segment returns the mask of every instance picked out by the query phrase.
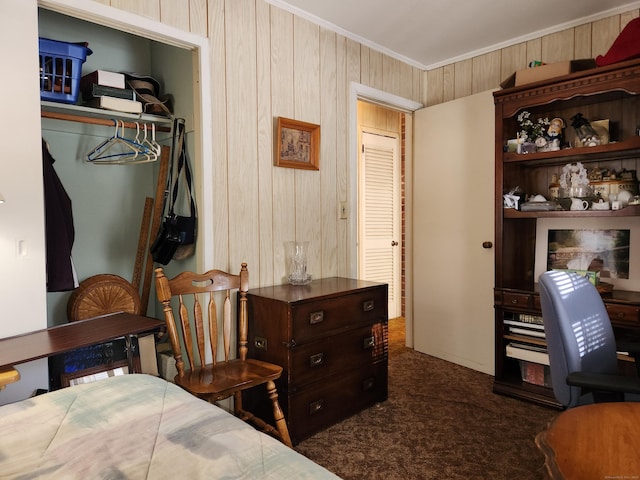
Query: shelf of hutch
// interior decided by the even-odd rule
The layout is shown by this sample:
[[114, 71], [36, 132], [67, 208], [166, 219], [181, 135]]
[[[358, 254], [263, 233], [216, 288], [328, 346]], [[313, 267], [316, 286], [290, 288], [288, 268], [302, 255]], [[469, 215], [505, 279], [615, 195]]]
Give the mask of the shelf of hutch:
[[[552, 175], [559, 175], [565, 164], [579, 162], [588, 166], [617, 170], [637, 170], [640, 159], [640, 138], [637, 131], [640, 126], [640, 58], [616, 64], [494, 92], [496, 137], [495, 154], [495, 283], [494, 296], [495, 318], [495, 392], [553, 407], [560, 407], [550, 388], [523, 381], [519, 360], [506, 356], [506, 346], [511, 342], [544, 347], [544, 339], [512, 333], [504, 320], [517, 318], [521, 315], [542, 315], [534, 276], [538, 220], [548, 218], [571, 220], [572, 229], [584, 219], [592, 229], [601, 221], [608, 225], [607, 219], [624, 218], [629, 225], [640, 226], [640, 206], [636, 205], [613, 211], [521, 211], [503, 206], [503, 194], [518, 185], [526, 195], [541, 193], [546, 196]], [[566, 121], [578, 112], [591, 120], [608, 119], [610, 123], [610, 143], [596, 147], [566, 148], [557, 151], [522, 154], [503, 151], [508, 140], [514, 138], [519, 128], [517, 116], [523, 110], [530, 112], [532, 119], [560, 117]], [[602, 294], [617, 337], [640, 337], [640, 292], [614, 289], [612, 293]], [[574, 146], [573, 129], [569, 127], [565, 129], [567, 143]]]
[[[313, 280], [308, 286], [282, 285], [252, 289], [247, 294], [249, 317], [249, 352], [251, 357], [283, 366], [283, 374], [277, 382], [279, 400], [286, 417], [292, 441], [295, 444], [315, 433], [367, 407], [387, 399], [388, 387], [388, 284], [336, 277]], [[269, 402], [259, 402], [257, 389], [251, 389], [243, 398], [244, 406], [251, 411]], [[269, 411], [261, 413], [268, 419]]]
[[45, 101], [41, 101], [41, 117], [45, 118], [108, 126], [115, 127], [114, 123], [114, 119], [123, 120], [125, 128], [136, 128], [136, 122], [156, 125], [156, 130], [163, 132], [170, 132], [172, 122], [170, 118], [146, 114], [139, 115], [127, 113], [93, 108], [84, 106]]

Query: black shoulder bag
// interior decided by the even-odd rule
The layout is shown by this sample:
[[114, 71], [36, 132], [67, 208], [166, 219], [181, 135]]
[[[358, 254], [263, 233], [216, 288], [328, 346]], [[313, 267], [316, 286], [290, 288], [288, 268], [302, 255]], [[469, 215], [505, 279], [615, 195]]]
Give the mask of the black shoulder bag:
[[[197, 229], [197, 214], [195, 201], [192, 189], [192, 177], [191, 170], [184, 140], [184, 131], [185, 127], [183, 119], [176, 119], [174, 125], [177, 138], [177, 165], [177, 170], [175, 176], [169, 175], [167, 192], [172, 191], [172, 195], [165, 199], [163, 211], [167, 211], [159, 233], [151, 248], [151, 254], [154, 261], [161, 264], [166, 265], [173, 259], [179, 260], [190, 257], [195, 251], [195, 245]], [[184, 171], [186, 190], [189, 200], [190, 216], [183, 216], [175, 214], [175, 206], [179, 191], [181, 175]], [[171, 170], [175, 169], [173, 164]]]

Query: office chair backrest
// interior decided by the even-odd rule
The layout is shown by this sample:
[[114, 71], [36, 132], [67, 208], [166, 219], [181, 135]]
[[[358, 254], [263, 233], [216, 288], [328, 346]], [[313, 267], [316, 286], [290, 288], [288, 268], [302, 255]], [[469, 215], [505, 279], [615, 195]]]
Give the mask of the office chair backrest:
[[558, 270], [542, 273], [539, 278], [539, 290], [554, 394], [557, 400], [568, 408], [578, 404], [581, 394], [581, 388], [567, 385], [566, 378], [570, 372], [581, 372], [615, 374], [617, 370], [617, 358], [614, 333], [606, 309], [599, 293], [594, 285], [581, 275]]

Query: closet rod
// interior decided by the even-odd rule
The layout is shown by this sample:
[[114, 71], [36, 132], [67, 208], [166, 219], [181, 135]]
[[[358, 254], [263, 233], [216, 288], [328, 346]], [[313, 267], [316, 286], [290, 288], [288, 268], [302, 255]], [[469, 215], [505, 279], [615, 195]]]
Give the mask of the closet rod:
[[[89, 124], [109, 126], [113, 127], [114, 123], [112, 119], [105, 119], [79, 115], [41, 110], [41, 116], [45, 118], [55, 119], [68, 121], [72, 121]], [[156, 125], [156, 131], [167, 132], [171, 132], [171, 127]], [[136, 129], [136, 122], [128, 122], [124, 121], [124, 127], [127, 128]], [[145, 123], [142, 119], [140, 123]]]

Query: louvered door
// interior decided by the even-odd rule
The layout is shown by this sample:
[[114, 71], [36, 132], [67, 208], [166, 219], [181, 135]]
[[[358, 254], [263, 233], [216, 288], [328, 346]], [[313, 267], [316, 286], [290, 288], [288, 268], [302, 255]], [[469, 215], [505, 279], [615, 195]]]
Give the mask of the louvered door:
[[366, 280], [386, 283], [389, 285], [388, 300], [389, 317], [393, 318], [401, 315], [401, 221], [399, 140], [397, 136], [389, 136], [363, 132], [359, 176], [359, 244], [359, 278]]

